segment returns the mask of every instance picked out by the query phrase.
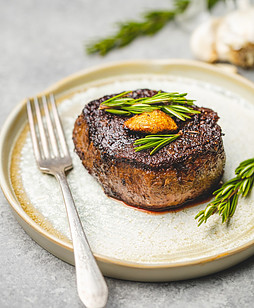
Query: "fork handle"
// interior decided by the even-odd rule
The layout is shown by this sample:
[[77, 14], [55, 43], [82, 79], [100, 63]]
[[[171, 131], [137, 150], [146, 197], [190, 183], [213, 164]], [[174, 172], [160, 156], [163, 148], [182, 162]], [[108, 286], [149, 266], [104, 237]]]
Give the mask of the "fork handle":
[[108, 291], [106, 283], [92, 253], [81, 223], [67, 180], [64, 170], [54, 174], [60, 184], [65, 204], [68, 217], [71, 235], [73, 244], [76, 272], [78, 294], [83, 303], [89, 308], [100, 308], [106, 305], [108, 295]]

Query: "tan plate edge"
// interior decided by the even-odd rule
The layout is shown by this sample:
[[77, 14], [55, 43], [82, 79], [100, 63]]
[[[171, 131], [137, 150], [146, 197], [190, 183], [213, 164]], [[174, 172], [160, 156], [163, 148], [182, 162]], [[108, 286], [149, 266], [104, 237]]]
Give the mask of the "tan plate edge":
[[[191, 66], [222, 75], [232, 80], [236, 80], [246, 87], [252, 89], [254, 94], [254, 86], [252, 82], [241, 76], [223, 71], [219, 68], [213, 66], [213, 65], [191, 60], [186, 60], [173, 59], [169, 60], [138, 60], [115, 62], [98, 66], [94, 68], [87, 69], [71, 75], [65, 78], [51, 86], [44, 91], [38, 94], [38, 97], [52, 92], [55, 93], [59, 92], [59, 88], [63, 87], [66, 84], [77, 80], [82, 76], [91, 74], [95, 74], [104, 70], [128, 67], [132, 65], [162, 66], [166, 65], [173, 66]], [[0, 185], [5, 196], [12, 208], [30, 227], [44, 236], [48, 240], [70, 251], [73, 251], [72, 246], [49, 234], [42, 228], [35, 223], [23, 210], [19, 205], [13, 196], [6, 179], [4, 167], [2, 163], [3, 160], [2, 155], [2, 151], [8, 131], [9, 127], [18, 114], [25, 106], [26, 100], [22, 100], [12, 111], [6, 120], [0, 132]], [[156, 269], [182, 267], [203, 264], [216, 260], [223, 259], [250, 248], [254, 245], [254, 240], [253, 240], [235, 249], [232, 249], [223, 254], [219, 254], [211, 257], [201, 258], [190, 262], [170, 263], [150, 264], [122, 261], [118, 259], [110, 258], [95, 254], [96, 259], [101, 262], [110, 264], [114, 263], [120, 266], [144, 269]]]

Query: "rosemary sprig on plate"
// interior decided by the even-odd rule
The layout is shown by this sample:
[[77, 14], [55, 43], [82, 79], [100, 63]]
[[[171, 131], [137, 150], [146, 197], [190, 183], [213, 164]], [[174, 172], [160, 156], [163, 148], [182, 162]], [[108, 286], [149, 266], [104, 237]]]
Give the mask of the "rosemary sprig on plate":
[[198, 219], [198, 226], [207, 221], [210, 216], [217, 213], [222, 217], [222, 223], [227, 221], [234, 215], [236, 207], [238, 202], [239, 196], [247, 197], [251, 191], [254, 183], [254, 158], [251, 158], [240, 163], [240, 165], [236, 168], [235, 172], [236, 176], [234, 178], [223, 184], [221, 188], [214, 192], [215, 198], [212, 202], [209, 203], [205, 209], [201, 211], [196, 215], [195, 219]]
[[187, 99], [184, 97], [188, 94], [186, 93], [181, 94], [177, 92], [163, 92], [159, 91], [158, 93], [151, 97], [147, 97], [135, 99], [127, 96], [132, 91], [126, 91], [115, 96], [105, 101], [100, 105], [100, 109], [105, 109], [107, 112], [120, 115], [124, 115], [139, 114], [145, 112], [151, 112], [155, 110], [160, 110], [166, 113], [176, 117], [183, 121], [191, 117], [189, 115], [200, 113], [200, 111], [195, 110], [189, 106], [193, 105], [194, 100]]
[[150, 153], [150, 155], [152, 155], [158, 151], [163, 147], [167, 145], [177, 139], [180, 135], [181, 134], [172, 134], [168, 135], [148, 135], [143, 138], [141, 138], [137, 140], [134, 142], [134, 146], [138, 146], [135, 148], [135, 152], [141, 151], [142, 150], [149, 149], [153, 148], [153, 149]]
[[[143, 21], [139, 22], [133, 20], [120, 23], [118, 23], [118, 30], [116, 34], [103, 39], [93, 42], [86, 47], [86, 52], [89, 54], [94, 54], [99, 53], [102, 57], [112, 50], [115, 49], [121, 48], [129, 44], [137, 38], [143, 36], [151, 36], [155, 34], [171, 21], [173, 21], [176, 17], [185, 12], [192, 0], [174, 0], [174, 8], [171, 10], [151, 11], [146, 13], [143, 17]], [[210, 9], [218, 2], [223, 0], [207, 0], [207, 8]]]

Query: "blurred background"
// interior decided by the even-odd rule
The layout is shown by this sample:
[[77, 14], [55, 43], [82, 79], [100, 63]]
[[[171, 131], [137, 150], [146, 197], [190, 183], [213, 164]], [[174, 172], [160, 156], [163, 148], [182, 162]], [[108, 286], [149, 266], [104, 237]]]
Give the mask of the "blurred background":
[[[215, 16], [222, 16], [238, 7], [249, 5], [248, 1], [208, 1], [213, 10], [208, 11], [206, 0], [181, 1], [163, 0], [103, 0], [75, 0], [71, 1], [63, 0], [14, 0], [10, 1], [0, 0], [0, 88], [1, 100], [0, 127], [14, 106], [26, 97], [35, 95], [59, 80], [78, 71], [110, 62], [131, 59], [160, 59], [179, 58], [192, 59], [196, 57], [190, 46], [191, 35], [197, 26]], [[21, 228], [13, 217], [7, 202], [1, 192], [0, 202], [0, 307], [83, 307], [76, 293], [75, 268], [59, 260], [36, 244]], [[108, 279], [109, 295], [108, 307], [253, 307], [254, 295], [254, 257], [229, 270], [207, 277], [188, 281], [168, 283], [139, 283]], [[167, 12], [174, 12], [174, 18], [153, 36], [141, 36], [130, 44], [122, 48], [114, 49], [103, 56], [87, 53], [87, 47], [93, 50], [92, 46], [101, 39], [114, 37], [119, 29], [119, 22], [134, 21], [143, 24], [145, 13], [154, 11]], [[254, 82], [254, 70], [237, 67], [238, 72]], [[254, 53], [254, 41], [245, 40], [250, 46], [250, 54]], [[247, 30], [254, 24], [254, 18], [247, 23]], [[241, 23], [237, 23], [237, 29], [242, 28]]]

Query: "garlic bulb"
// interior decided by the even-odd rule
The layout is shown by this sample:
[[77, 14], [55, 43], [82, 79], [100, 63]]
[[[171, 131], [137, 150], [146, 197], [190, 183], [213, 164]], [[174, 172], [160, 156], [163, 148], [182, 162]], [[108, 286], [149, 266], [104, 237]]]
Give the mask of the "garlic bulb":
[[203, 61], [210, 62], [214, 62], [218, 60], [217, 53], [215, 48], [216, 34], [217, 28], [220, 22], [220, 18], [210, 18], [209, 20], [203, 23], [194, 31], [192, 36], [191, 39], [191, 47], [192, 51], [196, 58], [197, 58]]
[[228, 61], [234, 64], [244, 67], [254, 67], [254, 7], [250, 7], [248, 8], [234, 11], [221, 18], [212, 18], [198, 27], [194, 32], [191, 38], [191, 48], [194, 54], [198, 59], [209, 62], [222, 61]]

